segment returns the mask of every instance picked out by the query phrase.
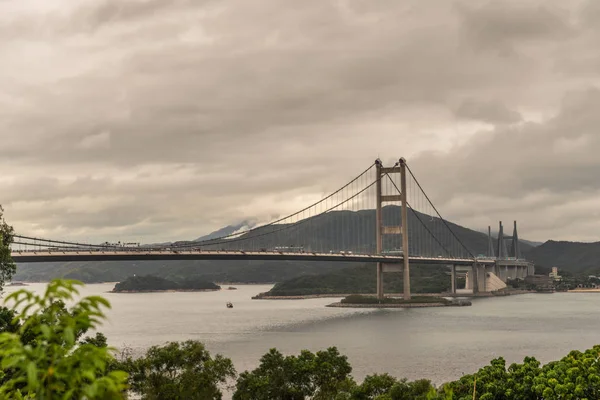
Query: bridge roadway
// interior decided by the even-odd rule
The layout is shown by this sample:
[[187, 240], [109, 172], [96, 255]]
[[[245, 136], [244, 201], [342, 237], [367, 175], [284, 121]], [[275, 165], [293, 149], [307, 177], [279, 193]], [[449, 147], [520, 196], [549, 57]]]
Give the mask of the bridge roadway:
[[[287, 252], [261, 251], [217, 251], [195, 250], [155, 250], [136, 249], [127, 251], [119, 250], [70, 250], [66, 251], [60, 250], [50, 251], [46, 250], [34, 251], [12, 251], [11, 255], [14, 261], [18, 263], [92, 261], [133, 261], [156, 260], [254, 260], [319, 261], [342, 262], [378, 262], [392, 264], [403, 263], [403, 257], [396, 255], [376, 255], [349, 253]], [[421, 264], [472, 265], [476, 262], [481, 264], [492, 265], [496, 262], [492, 259], [481, 259], [476, 261], [471, 259], [436, 257], [421, 257], [413, 256], [408, 258], [411, 263]]]

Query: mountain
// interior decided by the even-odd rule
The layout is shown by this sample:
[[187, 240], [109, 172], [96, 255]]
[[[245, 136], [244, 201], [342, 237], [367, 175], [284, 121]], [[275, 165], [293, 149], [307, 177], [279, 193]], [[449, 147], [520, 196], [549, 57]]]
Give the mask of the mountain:
[[[212, 249], [237, 249], [241, 247], [254, 250], [269, 249], [279, 246], [301, 246], [308, 251], [324, 252], [346, 250], [364, 253], [375, 253], [376, 246], [375, 223], [375, 210], [362, 210], [357, 212], [349, 211], [335, 211], [305, 220], [302, 224], [293, 225], [279, 224], [260, 227], [250, 232], [238, 236], [233, 240], [227, 241], [219, 240]], [[423, 251], [432, 256], [454, 254], [462, 251], [462, 247], [445, 226], [447, 224], [472, 255], [487, 254], [488, 240], [487, 234], [469, 229], [456, 224], [423, 214], [410, 212], [408, 216], [409, 248], [412, 254], [419, 254]], [[401, 225], [401, 207], [391, 205], [382, 208], [383, 219], [386, 225]], [[383, 235], [383, 249], [394, 249], [400, 246], [398, 235]], [[533, 247], [524, 241], [520, 241], [522, 253], [528, 251]], [[210, 245], [204, 244], [204, 248], [211, 249]], [[433, 239], [430, 231], [434, 234], [438, 241]], [[465, 250], [462, 255], [469, 256]], [[233, 227], [223, 229], [230, 231]]]
[[300, 262], [284, 261], [250, 261], [246, 260], [232, 261], [196, 261], [143, 261], [78, 262], [56, 263], [42, 263], [18, 264], [17, 271], [13, 278], [14, 281], [38, 282], [45, 282], [55, 278], [75, 279], [88, 283], [111, 282], [118, 282], [134, 275], [152, 275], [166, 279], [177, 281], [191, 278], [195, 278], [213, 282], [255, 283], [259, 284], [279, 282], [296, 277], [317, 274], [325, 270], [333, 271], [361, 264], [355, 263]]
[[520, 242], [523, 242], [531, 246], [532, 247], [537, 247], [543, 244], [545, 242], [529, 241], [531, 240], [520, 239]]
[[229, 225], [225, 227], [210, 233], [210, 234], [202, 236], [192, 241], [196, 242], [209, 240], [226, 236], [230, 235], [234, 233], [243, 229], [252, 229], [256, 224], [249, 221], [244, 221], [240, 223], [235, 225]]
[[565, 270], [574, 274], [595, 275], [600, 274], [600, 242], [590, 243], [559, 241], [550, 240], [539, 246], [533, 248], [527, 252], [527, 258], [531, 260], [538, 266], [550, 268], [551, 267], [557, 267], [561, 270]]
[[[360, 266], [360, 263], [348, 263], [300, 261], [156, 261], [39, 263], [19, 264], [13, 280], [24, 281], [47, 281], [54, 278], [62, 277], [89, 282], [117, 282], [133, 275], [153, 275], [167, 279], [179, 280], [191, 277], [214, 282], [234, 282], [263, 283], [280, 282], [297, 277], [337, 271], [344, 268]], [[337, 211], [321, 215], [295, 227], [281, 224], [258, 228], [252, 232], [241, 235], [233, 241], [219, 242], [216, 248], [237, 248], [241, 239], [256, 249], [295, 245], [300, 245], [308, 250], [324, 252], [352, 249], [363, 252], [375, 252], [375, 210], [362, 210], [357, 212]], [[455, 252], [459, 247], [443, 225], [442, 220], [419, 214], [409, 213], [409, 248], [427, 248], [431, 254], [445, 254], [443, 247]], [[486, 254], [488, 245], [487, 235], [452, 223], [447, 223], [473, 255]], [[196, 240], [208, 240], [235, 232], [253, 224], [247, 221], [228, 226]], [[385, 223], [400, 225], [400, 206], [387, 206], [382, 209]], [[398, 239], [387, 235], [384, 239], [384, 248], [391, 249], [398, 246]], [[527, 254], [534, 248], [521, 240], [521, 250]], [[434, 232], [439, 238], [441, 245], [432, 240], [427, 230]], [[274, 230], [278, 231], [276, 235], [267, 235]], [[190, 240], [182, 243], [194, 243]], [[271, 237], [278, 237], [275, 242]]]

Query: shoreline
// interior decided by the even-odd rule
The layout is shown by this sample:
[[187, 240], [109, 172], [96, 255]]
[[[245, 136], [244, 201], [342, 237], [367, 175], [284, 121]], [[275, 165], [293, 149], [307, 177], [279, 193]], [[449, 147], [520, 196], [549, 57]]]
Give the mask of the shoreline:
[[162, 293], [191, 292], [212, 292], [224, 290], [229, 290], [227, 289], [168, 289], [166, 290], [132, 290], [116, 291], [112, 290], [105, 293], [122, 293], [126, 294], [139, 293]]
[[326, 307], [343, 308], [417, 308], [440, 307], [458, 307], [471, 306], [471, 302], [465, 303], [451, 303], [447, 304], [441, 303], [423, 303], [389, 304], [354, 304], [337, 302], [326, 305]]
[[[475, 294], [471, 293], [419, 293], [411, 293], [412, 296], [433, 297], [464, 298], [487, 297], [498, 297], [533, 293], [537, 293], [536, 291], [526, 290], [510, 290], [512, 291], [494, 292], [483, 292]], [[293, 295], [289, 296], [270, 296], [265, 293], [260, 293], [257, 295], [252, 297], [253, 300], [299, 300], [323, 298], [341, 298], [356, 294], [375, 297], [376, 293], [366, 293], [326, 294]], [[403, 296], [403, 293], [386, 293], [386, 297], [395, 297], [399, 298]]]
[[[257, 295], [252, 297], [253, 300], [301, 300], [305, 299], [328, 298], [340, 298], [346, 297], [352, 295], [359, 294], [365, 296], [370, 296], [374, 297], [377, 295], [374, 293], [359, 293], [333, 294], [329, 293], [325, 294], [294, 295], [288, 296], [269, 296], [264, 293], [260, 293]], [[432, 297], [451, 297], [444, 294], [436, 293], [412, 293], [413, 296]], [[401, 293], [386, 293], [387, 297], [401, 297], [404, 295]], [[460, 297], [466, 297], [465, 295]]]

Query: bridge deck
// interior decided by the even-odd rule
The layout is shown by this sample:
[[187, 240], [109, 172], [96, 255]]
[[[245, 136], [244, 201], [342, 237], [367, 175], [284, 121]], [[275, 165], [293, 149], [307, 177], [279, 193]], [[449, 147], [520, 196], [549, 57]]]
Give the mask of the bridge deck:
[[[10, 254], [16, 263], [91, 261], [133, 261], [156, 260], [288, 260], [343, 262], [368, 262], [403, 263], [403, 256], [355, 254], [348, 253], [284, 252], [214, 251], [185, 251], [163, 250], [142, 250], [114, 251], [14, 251]], [[434, 258], [420, 257], [408, 257], [412, 263], [423, 264], [439, 264], [472, 265], [475, 261], [471, 259], [458, 259], [439, 257]], [[478, 262], [484, 264], [493, 264], [495, 260], [479, 260]]]

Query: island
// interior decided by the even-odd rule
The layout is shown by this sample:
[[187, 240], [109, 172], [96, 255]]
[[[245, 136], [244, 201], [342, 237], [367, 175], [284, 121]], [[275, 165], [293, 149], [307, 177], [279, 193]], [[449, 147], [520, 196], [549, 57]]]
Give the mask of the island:
[[[288, 299], [323, 297], [341, 297], [351, 294], [372, 294], [376, 292], [376, 277], [374, 265], [365, 264], [361, 266], [347, 268], [335, 271], [330, 271], [320, 274], [301, 276], [278, 283], [268, 292], [258, 294], [255, 299]], [[449, 273], [444, 268], [428, 265], [415, 265], [411, 272], [411, 288], [413, 293], [422, 294], [437, 294], [450, 292], [451, 283]], [[384, 281], [384, 288], [386, 294], [400, 294], [403, 290], [403, 278], [401, 273], [396, 274], [386, 274]]]
[[386, 297], [381, 300], [374, 296], [360, 295], [348, 295], [339, 302], [327, 305], [327, 307], [358, 308], [410, 308], [433, 307], [458, 306], [470, 306], [472, 302], [465, 300], [450, 300], [442, 297], [432, 296], [414, 296], [409, 301], [402, 298]]
[[112, 292], [119, 293], [157, 292], [172, 291], [213, 291], [220, 290], [221, 287], [212, 282], [191, 278], [178, 282], [151, 275], [144, 276], [135, 276], [129, 277], [123, 281], [116, 284]]

